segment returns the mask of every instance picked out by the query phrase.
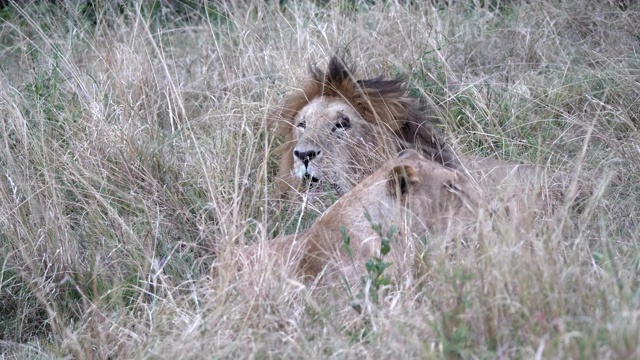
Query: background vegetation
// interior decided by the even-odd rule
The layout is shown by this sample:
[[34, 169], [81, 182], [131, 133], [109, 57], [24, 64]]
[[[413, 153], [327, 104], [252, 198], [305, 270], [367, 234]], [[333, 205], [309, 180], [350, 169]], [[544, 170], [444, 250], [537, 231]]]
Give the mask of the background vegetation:
[[[0, 11], [0, 358], [284, 358], [387, 358], [394, 357], [529, 358], [631, 358], [640, 356], [640, 251], [638, 242], [640, 207], [640, 8], [637, 2], [605, 0], [525, 1], [252, 1], [110, 1], [25, 1]], [[408, 74], [414, 95], [421, 95], [442, 108], [443, 132], [459, 152], [535, 163], [547, 171], [567, 171], [588, 184], [578, 203], [567, 200], [550, 224], [539, 224], [529, 236], [492, 236], [481, 249], [449, 258], [439, 249], [425, 255], [424, 281], [408, 287], [391, 287], [359, 314], [333, 295], [313, 296], [305, 286], [276, 274], [240, 274], [219, 264], [219, 256], [242, 244], [268, 240], [285, 217], [272, 210], [273, 140], [264, 123], [270, 109], [306, 75], [308, 62], [322, 65], [338, 49], [366, 76]], [[300, 210], [301, 201], [286, 206]]]

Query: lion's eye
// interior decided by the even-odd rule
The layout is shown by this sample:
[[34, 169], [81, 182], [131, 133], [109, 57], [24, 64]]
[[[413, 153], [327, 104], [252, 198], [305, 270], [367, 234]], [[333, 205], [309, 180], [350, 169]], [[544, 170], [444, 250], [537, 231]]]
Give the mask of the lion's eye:
[[350, 128], [350, 120], [348, 116], [344, 114], [341, 114], [340, 118], [336, 124], [335, 123], [335, 128], [338, 129], [346, 129]]
[[306, 127], [306, 123], [304, 122], [299, 122], [296, 126], [301, 129], [304, 129]]

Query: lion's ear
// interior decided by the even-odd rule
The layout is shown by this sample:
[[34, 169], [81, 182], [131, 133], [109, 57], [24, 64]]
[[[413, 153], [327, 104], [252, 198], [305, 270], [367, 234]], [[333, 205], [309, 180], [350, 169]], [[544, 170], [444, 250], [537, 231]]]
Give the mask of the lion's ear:
[[399, 165], [391, 169], [389, 175], [389, 179], [387, 183], [387, 189], [391, 195], [396, 197], [401, 198], [409, 194], [411, 190], [419, 184], [419, 181], [416, 170], [412, 167], [408, 165]]

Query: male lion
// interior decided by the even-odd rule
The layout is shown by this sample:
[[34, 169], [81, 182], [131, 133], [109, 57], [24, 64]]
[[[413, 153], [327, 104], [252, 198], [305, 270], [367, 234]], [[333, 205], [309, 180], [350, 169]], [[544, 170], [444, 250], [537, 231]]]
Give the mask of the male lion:
[[[482, 194], [466, 175], [432, 160], [426, 159], [414, 150], [404, 150], [395, 158], [389, 160], [340, 198], [321, 215], [309, 229], [298, 234], [281, 237], [245, 248], [241, 255], [242, 261], [253, 266], [273, 266], [279, 270], [287, 269], [309, 281], [322, 277], [323, 283], [340, 284], [346, 279], [351, 287], [358, 285], [362, 276], [366, 274], [365, 263], [374, 256], [380, 256], [381, 236], [389, 238], [391, 251], [384, 260], [392, 263], [399, 282], [410, 279], [414, 257], [413, 235], [444, 236], [448, 238], [474, 236], [480, 231], [488, 231], [487, 211]], [[349, 239], [350, 252], [345, 246], [345, 239]], [[263, 273], [258, 270], [251, 273]]]
[[381, 163], [401, 150], [411, 148], [418, 150], [424, 156], [448, 167], [457, 168], [458, 162], [453, 152], [436, 133], [432, 126], [437, 122], [434, 111], [428, 111], [415, 99], [408, 96], [402, 78], [385, 80], [381, 77], [356, 81], [350, 68], [338, 57], [334, 56], [330, 61], [326, 73], [315, 67], [310, 70], [312, 77], [297, 90], [287, 96], [272, 120], [286, 140], [280, 150], [281, 156], [277, 182], [277, 188], [281, 198], [311, 186], [316, 193], [328, 187], [341, 196], [367, 175], [374, 171]]

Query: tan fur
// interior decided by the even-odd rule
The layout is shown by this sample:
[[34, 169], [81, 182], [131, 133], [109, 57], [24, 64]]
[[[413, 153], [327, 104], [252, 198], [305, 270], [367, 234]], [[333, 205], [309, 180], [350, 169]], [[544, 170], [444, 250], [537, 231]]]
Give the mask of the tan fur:
[[[459, 164], [453, 152], [436, 133], [432, 126], [438, 122], [435, 112], [420, 105], [418, 100], [407, 96], [403, 78], [387, 80], [379, 78], [356, 81], [351, 70], [337, 57], [332, 57], [326, 73], [316, 68], [311, 69], [311, 78], [297, 90], [287, 96], [280, 107], [271, 118], [272, 123], [285, 138], [285, 143], [279, 148], [280, 164], [277, 180], [277, 187], [281, 197], [285, 197], [292, 192], [303, 190], [306, 180], [317, 181], [316, 190], [331, 189], [342, 195], [375, 169], [384, 161], [403, 149], [414, 148], [426, 157], [451, 168], [457, 168]], [[306, 164], [295, 152], [315, 154]], [[348, 122], [348, 128], [341, 125]]]
[[[323, 273], [333, 283], [340, 283], [346, 278], [352, 286], [366, 273], [364, 264], [374, 256], [379, 256], [381, 238], [372, 225], [380, 224], [382, 233], [385, 237], [392, 227], [396, 230], [391, 242], [391, 251], [385, 260], [393, 263], [397, 277], [405, 279], [410, 278], [413, 261], [413, 234], [452, 237], [475, 235], [478, 230], [478, 223], [486, 231], [488, 226], [484, 204], [480, 191], [461, 173], [424, 158], [416, 151], [408, 150], [388, 161], [330, 207], [300, 238], [305, 245], [299, 268], [303, 276], [314, 278]], [[344, 235], [349, 236], [353, 257], [349, 257], [344, 247]], [[366, 218], [365, 213], [370, 216], [371, 222]]]
[[[366, 274], [365, 263], [374, 256], [379, 256], [381, 240], [379, 235], [374, 229], [374, 224], [380, 224], [383, 236], [387, 236], [391, 227], [395, 229], [391, 239], [391, 252], [385, 259], [393, 264], [393, 272], [399, 282], [410, 279], [413, 260], [413, 234], [452, 237], [476, 235], [479, 223], [485, 232], [488, 228], [485, 206], [480, 192], [464, 174], [423, 157], [414, 150], [405, 150], [396, 158], [386, 161], [383, 165], [328, 208], [310, 229], [301, 233], [277, 238], [265, 244], [248, 247], [243, 254], [244, 261], [260, 266], [267, 260], [276, 267], [283, 269], [291, 266], [292, 272], [308, 280], [315, 280], [321, 275], [324, 283], [343, 284], [343, 280], [347, 280], [351, 286], [358, 286], [362, 276]], [[353, 256], [349, 256], [344, 246], [345, 235], [349, 237]]]
[[[425, 158], [414, 150], [405, 150], [396, 157], [385, 162], [376, 170], [340, 198], [317, 219], [309, 229], [300, 233], [281, 237], [243, 249], [240, 260], [251, 267], [268, 265], [282, 273], [310, 280], [322, 278], [325, 284], [341, 285], [345, 279], [352, 286], [359, 286], [362, 275], [366, 275], [365, 263], [374, 256], [379, 256], [381, 240], [373, 225], [380, 224], [384, 237], [392, 227], [396, 230], [391, 238], [391, 253], [384, 259], [394, 264], [391, 272], [398, 283], [411, 278], [414, 257], [413, 240], [416, 236], [439, 237], [446, 243], [447, 239], [477, 239], [497, 226], [508, 231], [507, 236], [519, 236], [530, 230], [533, 220], [541, 218], [538, 213], [547, 211], [550, 201], [544, 197], [538, 186], [536, 167], [489, 159], [471, 159], [458, 171]], [[349, 237], [353, 256], [349, 257], [344, 246], [345, 235]]]

